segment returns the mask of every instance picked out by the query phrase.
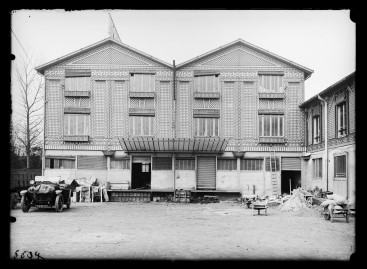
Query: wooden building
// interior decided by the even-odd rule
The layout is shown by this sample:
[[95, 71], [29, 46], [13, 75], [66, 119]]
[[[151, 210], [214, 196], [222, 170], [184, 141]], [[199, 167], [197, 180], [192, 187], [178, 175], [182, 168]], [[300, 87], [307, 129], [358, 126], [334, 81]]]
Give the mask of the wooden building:
[[304, 82], [314, 71], [240, 39], [178, 65], [166, 63], [110, 37], [87, 47], [40, 66], [35, 69], [45, 77], [45, 128], [44, 175], [66, 178], [97, 177], [101, 182], [124, 183], [132, 189], [148, 186], [153, 190], [190, 189], [194, 191], [212, 191], [254, 193], [261, 195], [281, 194], [301, 184], [301, 159], [306, 149], [305, 141], [306, 131], [303, 114], [299, 106], [304, 100]]
[[356, 128], [355, 111], [355, 71], [353, 73], [332, 85], [318, 94], [301, 104], [301, 108], [306, 119], [304, 123], [307, 135], [306, 137], [307, 145], [307, 157], [305, 158], [302, 177], [304, 186], [309, 189], [317, 187], [342, 195], [348, 198], [355, 198], [355, 152], [356, 148], [355, 139]]

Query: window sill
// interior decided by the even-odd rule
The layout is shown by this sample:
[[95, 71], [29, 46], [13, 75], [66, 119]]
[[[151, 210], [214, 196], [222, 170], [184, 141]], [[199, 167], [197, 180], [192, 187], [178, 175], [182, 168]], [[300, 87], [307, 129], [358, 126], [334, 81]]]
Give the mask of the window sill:
[[219, 99], [220, 97], [220, 93], [215, 91], [211, 92], [194, 92], [194, 98], [202, 98]]
[[65, 90], [64, 92], [64, 96], [67, 97], [90, 97], [90, 91], [79, 91]]
[[63, 140], [65, 142], [89, 142], [89, 135], [64, 135]]
[[259, 143], [285, 143], [285, 138], [283, 137], [259, 137]]

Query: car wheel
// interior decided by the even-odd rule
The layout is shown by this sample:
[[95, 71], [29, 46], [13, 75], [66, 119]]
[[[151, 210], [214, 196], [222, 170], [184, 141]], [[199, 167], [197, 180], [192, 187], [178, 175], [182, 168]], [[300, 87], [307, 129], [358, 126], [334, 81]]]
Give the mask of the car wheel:
[[25, 195], [23, 195], [21, 199], [21, 208], [23, 212], [28, 212], [30, 208], [30, 204]]
[[63, 208], [64, 203], [63, 198], [64, 197], [60, 194], [59, 196], [58, 194], [55, 200], [55, 209], [57, 212], [61, 212]]

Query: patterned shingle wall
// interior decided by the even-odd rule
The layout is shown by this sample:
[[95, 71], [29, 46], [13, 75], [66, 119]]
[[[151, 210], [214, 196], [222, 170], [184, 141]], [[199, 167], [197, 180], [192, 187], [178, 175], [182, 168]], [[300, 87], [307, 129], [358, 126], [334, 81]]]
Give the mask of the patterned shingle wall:
[[228, 52], [224, 55], [220, 56], [217, 58], [203, 63], [203, 65], [209, 65], [230, 66], [275, 66], [277, 65], [267, 60], [254, 55], [249, 52], [249, 51], [242, 48], [237, 48], [232, 51]]
[[253, 139], [254, 135], [254, 129], [257, 125], [256, 101], [256, 91], [254, 88], [254, 82], [242, 82], [241, 85], [241, 122], [240, 127], [241, 125], [241, 133], [240, 137], [243, 139]]
[[222, 137], [235, 137], [235, 119], [234, 115], [235, 111], [235, 105], [234, 101], [235, 93], [235, 83], [233, 82], [224, 82], [222, 97], [222, 113], [221, 117], [223, 118], [222, 125]]
[[184, 82], [182, 81], [178, 83], [177, 102], [177, 116], [176, 114], [177, 122], [177, 137], [182, 138], [190, 138], [191, 136], [191, 129], [192, 127], [190, 123], [192, 121], [190, 117], [191, 116], [190, 109], [190, 101], [189, 82]]
[[285, 116], [285, 131], [287, 140], [289, 144], [296, 143], [294, 142], [299, 142], [300, 138], [300, 129], [302, 122], [300, 121], [300, 117], [299, 98], [300, 83], [296, 82], [289, 82], [286, 91], [286, 100], [287, 112]]
[[94, 117], [93, 122], [92, 120], [94, 126], [93, 130], [94, 130], [93, 136], [97, 137], [99, 136], [104, 137], [107, 135], [106, 112], [105, 102], [106, 96], [106, 91], [107, 85], [106, 81], [95, 81], [95, 85], [93, 90], [94, 104]]
[[335, 103], [333, 99], [330, 99], [328, 103], [328, 139], [331, 139], [336, 137], [336, 133], [335, 128], [336, 128], [335, 123]]
[[62, 107], [61, 96], [61, 91], [60, 80], [46, 80], [46, 97], [47, 101], [46, 106], [46, 114], [47, 118], [46, 123], [46, 137], [59, 137], [60, 133], [60, 121], [62, 120], [60, 117]]
[[160, 81], [159, 83], [158, 104], [158, 136], [162, 138], [167, 138], [172, 137], [172, 96], [170, 88], [170, 82], [164, 81]]
[[353, 133], [356, 131], [355, 128], [355, 119], [356, 121], [355, 112], [355, 91], [354, 86], [351, 91], [349, 93], [349, 126], [350, 130], [349, 133]]
[[112, 86], [113, 84], [112, 91], [112, 95], [113, 111], [112, 115], [113, 119], [112, 122], [113, 136], [116, 137], [121, 137], [125, 135], [126, 133], [126, 127], [125, 120], [127, 109], [127, 99], [126, 82], [124, 81], [113, 81]]

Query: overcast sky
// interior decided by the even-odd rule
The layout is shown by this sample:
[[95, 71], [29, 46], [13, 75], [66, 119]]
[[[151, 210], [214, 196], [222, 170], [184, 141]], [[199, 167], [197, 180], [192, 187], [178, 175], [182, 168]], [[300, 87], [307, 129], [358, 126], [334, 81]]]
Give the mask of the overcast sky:
[[[315, 71], [305, 83], [305, 101], [344, 77], [355, 71], [356, 49], [356, 39], [355, 24], [349, 18], [350, 10], [323, 10], [277, 11], [273, 10], [261, 11], [236, 10], [232, 11], [183, 11], [179, 10], [167, 11], [110, 10], [96, 11], [78, 11], [66, 12], [62, 10], [49, 11], [21, 10], [12, 12], [11, 29], [15, 33], [11, 34], [12, 42], [12, 52], [16, 55], [22, 52], [22, 47], [38, 58], [39, 64], [43, 64], [97, 42], [108, 37], [109, 13], [112, 17], [122, 42], [139, 50], [171, 64], [174, 59], [177, 65], [240, 38], [255, 45]], [[19, 40], [15, 39], [14, 34]]]

